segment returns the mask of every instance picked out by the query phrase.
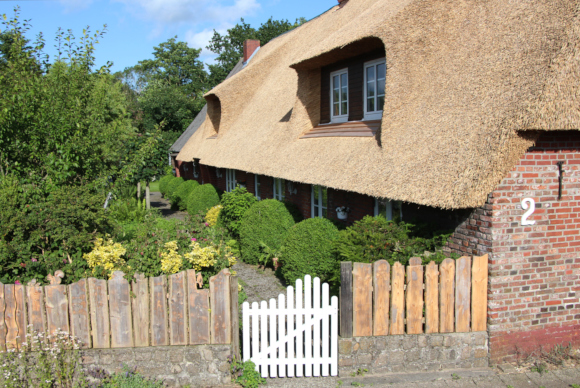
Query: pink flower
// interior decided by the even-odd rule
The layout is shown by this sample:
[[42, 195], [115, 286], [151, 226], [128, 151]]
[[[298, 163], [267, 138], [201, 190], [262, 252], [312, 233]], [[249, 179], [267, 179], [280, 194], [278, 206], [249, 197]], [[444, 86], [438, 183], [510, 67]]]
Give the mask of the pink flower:
[[18, 280], [16, 280], [15, 283], [16, 285], [20, 285], [22, 283]]
[[205, 225], [206, 227], [210, 225], [206, 222]]
[[36, 262], [39, 260], [36, 258], [32, 258], [31, 260], [32, 262]]
[[197, 239], [195, 238], [191, 238], [191, 241], [197, 241]]

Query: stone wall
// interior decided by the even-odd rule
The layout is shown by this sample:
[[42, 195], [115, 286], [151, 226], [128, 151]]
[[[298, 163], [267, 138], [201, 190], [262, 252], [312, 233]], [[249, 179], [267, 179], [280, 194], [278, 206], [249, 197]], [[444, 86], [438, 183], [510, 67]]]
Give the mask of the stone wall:
[[121, 371], [125, 365], [131, 368], [136, 367], [138, 372], [147, 377], [163, 380], [170, 387], [179, 387], [189, 385], [193, 387], [204, 387], [230, 383], [231, 378], [227, 359], [231, 352], [230, 345], [191, 345], [189, 346], [169, 346], [137, 348], [101, 349], [87, 349], [82, 351], [82, 362], [85, 369], [103, 368], [110, 373]]
[[419, 335], [398, 335], [369, 337], [339, 338], [339, 376], [346, 376], [360, 369], [368, 369], [369, 373], [404, 372], [433, 371], [447, 369], [485, 367], [489, 366], [488, 347], [488, 332], [427, 334]]

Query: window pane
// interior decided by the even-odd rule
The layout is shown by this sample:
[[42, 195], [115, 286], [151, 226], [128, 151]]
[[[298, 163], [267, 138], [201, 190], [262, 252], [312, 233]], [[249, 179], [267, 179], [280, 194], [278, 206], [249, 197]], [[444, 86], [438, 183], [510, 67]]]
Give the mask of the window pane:
[[343, 102], [341, 105], [341, 114], [344, 115], [348, 114], [348, 111], [347, 102]]
[[327, 210], [328, 209], [324, 208], [322, 210], [322, 217], [327, 218]]
[[371, 82], [375, 80], [375, 70], [374, 66], [371, 66], [367, 68], [366, 74], [367, 78], [367, 82]]
[[318, 205], [319, 203], [319, 190], [320, 186], [316, 185], [313, 185], [313, 197], [315, 205]]
[[285, 197], [285, 181], [284, 179], [280, 179], [280, 195], [283, 200]]
[[377, 76], [377, 80], [384, 80], [386, 76], [386, 67], [384, 63], [382, 63], [377, 65], [376, 70]]
[[382, 109], [383, 111], [384, 103], [384, 96], [381, 96], [377, 98], [377, 110], [381, 111]]
[[343, 88], [347, 88], [348, 86], [348, 77], [347, 73], [341, 75], [341, 87]]
[[333, 103], [338, 103], [340, 102], [339, 97], [340, 99], [340, 89], [334, 89], [333, 92]]
[[386, 217], [387, 211], [387, 201], [384, 199], [380, 198], [379, 200], [378, 198], [378, 215], [385, 217]]
[[369, 98], [367, 101], [367, 112], [370, 112], [375, 111], [374, 102], [375, 101], [374, 98]]
[[327, 188], [322, 188], [322, 205], [323, 207], [327, 207], [327, 196], [328, 198], [327, 192]]
[[367, 85], [367, 98], [374, 97], [375, 95], [375, 83], [373, 82], [368, 82]]
[[343, 87], [341, 90], [341, 100], [342, 102], [346, 102], [348, 99], [348, 91], [347, 87]]
[[333, 103], [333, 116], [337, 116], [340, 115], [339, 108], [339, 103], [335, 103], [334, 105]]
[[333, 76], [333, 89], [338, 89], [340, 88], [339, 81], [339, 76]]
[[399, 222], [402, 221], [401, 218], [401, 211], [402, 203], [399, 201], [392, 201], [392, 217], [393, 221]]
[[382, 80], [379, 79], [377, 82], [377, 95], [380, 96], [384, 95], [385, 93], [385, 81], [384, 79]]

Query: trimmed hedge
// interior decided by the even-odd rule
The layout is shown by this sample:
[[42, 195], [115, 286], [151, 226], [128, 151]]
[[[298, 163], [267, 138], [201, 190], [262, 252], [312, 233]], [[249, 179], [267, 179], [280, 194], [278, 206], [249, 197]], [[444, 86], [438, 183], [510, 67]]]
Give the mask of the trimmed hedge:
[[159, 190], [164, 197], [166, 194], [168, 184], [175, 178], [172, 174], [170, 175], [164, 175], [159, 181]]
[[310, 218], [299, 223], [290, 228], [284, 241], [280, 261], [282, 265], [280, 271], [287, 284], [294, 285], [297, 279], [301, 279], [308, 274], [314, 277], [319, 277], [322, 282], [327, 282], [335, 272], [338, 262], [334, 253], [334, 242], [339, 238], [340, 233], [338, 229], [330, 220], [322, 218]]
[[195, 180], [186, 180], [176, 189], [171, 197], [171, 201], [174, 206], [178, 206], [180, 210], [185, 210], [187, 207], [187, 199], [189, 195], [195, 188], [199, 186], [199, 183]]
[[205, 215], [208, 210], [213, 207], [220, 203], [220, 199], [218, 193], [216, 189], [213, 185], [209, 184], [203, 184], [205, 185], [200, 185], [194, 188], [189, 195], [186, 200], [187, 208], [188, 213], [193, 216], [201, 212]]
[[218, 222], [225, 227], [232, 233], [234, 237], [238, 237], [241, 221], [245, 213], [251, 206], [257, 202], [256, 198], [253, 194], [248, 192], [246, 188], [237, 186], [233, 191], [224, 193], [221, 198], [221, 203], [223, 207], [219, 214]]
[[242, 218], [239, 230], [241, 250], [243, 261], [250, 264], [258, 264], [262, 254], [261, 250], [262, 244], [266, 245], [269, 249], [275, 251], [279, 250], [286, 236], [288, 231], [295, 223], [291, 213], [288, 210], [284, 203], [274, 199], [267, 199], [256, 203], [249, 208]]
[[171, 199], [173, 194], [182, 183], [184, 183], [184, 179], [181, 177], [175, 177], [175, 178], [169, 181], [166, 187], [165, 197], [169, 199]]

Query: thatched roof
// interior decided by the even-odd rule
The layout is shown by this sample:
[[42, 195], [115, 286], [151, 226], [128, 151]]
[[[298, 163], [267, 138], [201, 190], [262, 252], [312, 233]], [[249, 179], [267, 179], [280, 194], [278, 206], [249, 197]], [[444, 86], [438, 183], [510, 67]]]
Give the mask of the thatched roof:
[[[206, 117], [207, 113], [207, 104], [202, 109], [196, 116], [192, 122], [187, 128], [180, 136], [171, 147], [170, 150], [171, 153], [179, 153], [183, 147], [189, 139], [197, 130], [203, 123]], [[234, 68], [230, 72], [226, 78], [226, 80], [232, 76], [240, 71], [244, 66], [243, 60], [241, 58]]]
[[[580, 0], [466, 0], [462, 1], [420, 0], [350, 0], [343, 8], [334, 7], [319, 17], [271, 41], [260, 50], [245, 69], [208, 93], [208, 117], [179, 154], [178, 160], [200, 159], [202, 164], [245, 171], [415, 203], [446, 208], [478, 207], [535, 140], [537, 132], [521, 132], [527, 130], [580, 129], [579, 82], [580, 61], [579, 52]], [[375, 137], [347, 137], [299, 138], [320, 122], [320, 66], [372, 49], [378, 43], [384, 44], [387, 65], [386, 94], [381, 128]]]

